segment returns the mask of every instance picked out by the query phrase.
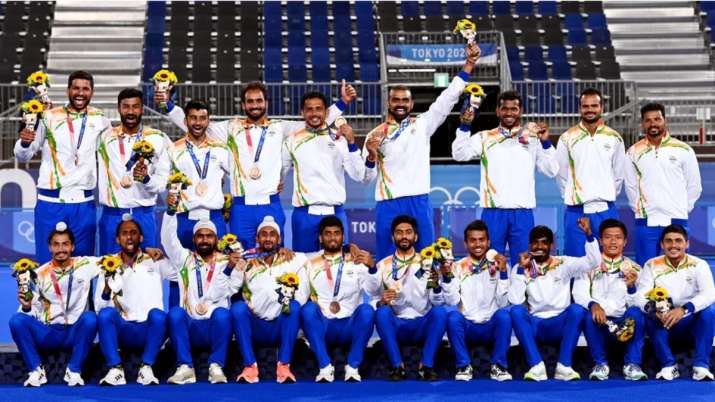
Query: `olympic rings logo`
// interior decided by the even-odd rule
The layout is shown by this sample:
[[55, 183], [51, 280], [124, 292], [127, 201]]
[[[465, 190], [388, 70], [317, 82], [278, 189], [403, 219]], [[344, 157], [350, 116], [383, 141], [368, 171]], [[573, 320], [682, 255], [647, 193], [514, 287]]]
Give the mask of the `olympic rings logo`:
[[24, 220], [18, 224], [17, 228], [17, 232], [20, 236], [24, 238], [29, 242], [35, 244], [34, 233], [34, 223]]
[[461, 187], [455, 194], [453, 198], [452, 195], [446, 188], [437, 186], [438, 187], [432, 187], [430, 193], [437, 193], [444, 194], [448, 200], [443, 203], [443, 205], [461, 206], [466, 205], [459, 199], [462, 194], [470, 192], [476, 194], [477, 198], [473, 205], [479, 205], [480, 198], [480, 194], [479, 189], [472, 186]]

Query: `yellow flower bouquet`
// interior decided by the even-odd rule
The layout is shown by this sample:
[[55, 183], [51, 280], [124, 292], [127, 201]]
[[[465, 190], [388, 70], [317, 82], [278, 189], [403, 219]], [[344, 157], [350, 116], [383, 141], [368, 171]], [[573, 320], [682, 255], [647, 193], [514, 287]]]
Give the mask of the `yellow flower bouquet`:
[[122, 264], [122, 260], [118, 257], [114, 255], [108, 255], [100, 258], [99, 262], [100, 268], [107, 276], [112, 276], [118, 271]]
[[21, 104], [21, 109], [23, 113], [23, 121], [25, 125], [28, 129], [34, 130], [35, 126], [37, 122], [38, 115], [44, 111], [44, 107], [42, 103], [36, 99], [32, 99]]
[[[175, 73], [169, 70], [165, 69], [161, 69], [155, 73], [152, 79], [154, 83], [154, 88], [155, 92], [169, 93], [174, 86], [178, 83], [178, 79]], [[159, 106], [162, 111], [167, 111], [167, 106], [166, 102], [161, 102]]]
[[50, 87], [50, 83], [48, 75], [43, 71], [39, 70], [32, 73], [26, 78], [26, 83], [31, 90], [35, 93], [35, 98], [39, 98], [40, 102], [45, 104], [49, 104], [51, 103], [49, 98], [48, 91]]
[[[180, 191], [185, 189], [193, 183], [184, 173], [180, 172], [176, 172], [169, 177], [167, 181], [167, 188], [169, 192], [173, 194], [177, 197], [179, 197]], [[171, 215], [175, 214], [177, 209], [176, 205], [169, 205], [167, 209], [167, 214]]]
[[298, 275], [292, 272], [287, 272], [277, 278], [277, 283], [281, 286], [277, 289], [278, 297], [278, 301], [281, 305], [281, 310], [283, 314], [290, 314], [291, 311], [290, 306], [290, 302], [294, 299], [296, 290], [299, 286], [300, 281]]
[[475, 42], [476, 34], [476, 24], [468, 19], [460, 19], [457, 23], [452, 33], [460, 33], [467, 41], [469, 45]]
[[33, 295], [32, 291], [37, 276], [34, 270], [40, 265], [36, 262], [26, 258], [22, 258], [12, 265], [13, 275], [16, 279], [18, 284], [18, 292], [24, 294], [25, 300], [32, 300]]
[[655, 287], [649, 291], [644, 295], [648, 301], [645, 307], [645, 311], [650, 314], [661, 313], [666, 313], [673, 308], [673, 303], [666, 289], [662, 287]]
[[237, 236], [231, 233], [228, 233], [222, 237], [219, 241], [217, 246], [218, 250], [222, 252], [227, 255], [232, 253], [237, 252], [241, 253], [243, 250], [243, 246], [238, 240]]

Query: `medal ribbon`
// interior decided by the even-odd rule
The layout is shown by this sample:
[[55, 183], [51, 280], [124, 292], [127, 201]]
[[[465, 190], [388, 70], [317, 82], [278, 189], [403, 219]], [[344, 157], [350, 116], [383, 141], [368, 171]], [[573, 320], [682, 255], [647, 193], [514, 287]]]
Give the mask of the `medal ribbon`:
[[196, 155], [193, 150], [193, 146], [187, 139], [186, 143], [187, 147], [187, 151], [188, 151], [191, 157], [196, 170], [201, 180], [205, 179], [207, 175], [209, 162], [210, 158], [211, 151], [210, 147], [204, 158], [203, 171], [200, 165], [199, 161]]
[[204, 292], [207, 291], [210, 286], [212, 279], [215, 267], [215, 260], [211, 262], [209, 270], [207, 274], [206, 285], [204, 289], [201, 273], [201, 269], [200, 269], [202, 265], [198, 257], [195, 256], [196, 269], [195, 269], [197, 281], [197, 293], [200, 300], [203, 296]]
[[[411, 121], [409, 117], [407, 117], [400, 123], [399, 127], [392, 135], [388, 136], [386, 135], [386, 139], [390, 141], [396, 141], [397, 139], [402, 133], [409, 125]], [[386, 125], [385, 131], [387, 131], [388, 127], [388, 125]]]
[[56, 275], [53, 268], [50, 272], [50, 275], [54, 290], [62, 308], [63, 313], [66, 323], [68, 319], [67, 314], [67, 309], [68, 311], [72, 292], [73, 276], [74, 268], [71, 266], [68, 281], [67, 298], [65, 302], [62, 295], [61, 288]]
[[[266, 136], [267, 132], [268, 126], [263, 126], [262, 129], [261, 134], [256, 152], [254, 156], [254, 164], [258, 162], [260, 157]], [[246, 141], [249, 149], [249, 153], [253, 154], [253, 146], [252, 141], [249, 130], [246, 130], [245, 133], [246, 137]]]
[[[125, 136], [123, 132], [119, 139], [119, 149], [122, 161], [125, 161], [125, 149], [123, 140]], [[132, 167], [136, 153], [133, 149], [128, 160], [126, 163], [126, 171], [130, 171]], [[135, 142], [136, 143], [142, 140], [142, 132], [143, 128], [140, 124], [136, 137]], [[127, 134], [126, 137], [131, 137], [131, 135]], [[128, 145], [130, 142], [128, 140]]]
[[[392, 274], [393, 280], [397, 281], [398, 279], [398, 269], [397, 265], [398, 259], [396, 254], [397, 253], [393, 254], [392, 267]], [[405, 272], [402, 276], [401, 278], [407, 277], [406, 276], [409, 271], [409, 267], [412, 261], [415, 258], [416, 254], [415, 252], [409, 259], [404, 260], [404, 264], [402, 266], [407, 268]]]
[[472, 260], [471, 262], [472, 272], [476, 274], [480, 273], [488, 263], [489, 262], [487, 258], [483, 258], [478, 264], [476, 263]]
[[324, 260], [324, 267], [326, 274], [328, 280], [329, 286], [333, 287], [333, 300], [337, 297], [340, 288], [343, 269], [345, 261], [344, 257], [341, 257], [336, 279], [334, 284], [333, 281], [332, 274], [330, 269], [332, 265], [328, 261], [326, 257]]
[[[88, 117], [88, 115], [86, 112], [82, 114], [82, 122], [80, 130], [79, 136], [76, 147], [77, 151], [79, 150], [82, 142], [85, 130]], [[75, 137], [75, 133], [74, 129], [73, 120], [69, 111], [65, 106], [65, 111], [67, 116], [66, 121], [67, 121], [68, 129], [70, 133], [70, 138], [72, 143], [74, 144]]]

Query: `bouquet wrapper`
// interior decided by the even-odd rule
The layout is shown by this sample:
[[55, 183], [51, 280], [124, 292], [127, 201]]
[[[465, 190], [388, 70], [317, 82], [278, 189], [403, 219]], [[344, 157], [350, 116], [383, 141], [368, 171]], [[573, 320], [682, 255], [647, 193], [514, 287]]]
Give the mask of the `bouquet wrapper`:
[[25, 125], [25, 127], [33, 131], [37, 122], [38, 114], [36, 113], [23, 113], [23, 121]]
[[[168, 93], [172, 87], [172, 85], [171, 81], [155, 81], [155, 83], [154, 88], [155, 92]], [[165, 111], [167, 110], [167, 103], [162, 101], [159, 105], [160, 108]]]
[[[182, 188], [183, 183], [170, 183], [169, 188], [169, 192], [177, 197], [177, 198], [180, 197], [180, 192]], [[177, 206], [169, 205], [167, 207], [167, 211], [168, 215], [174, 215], [177, 211]]]

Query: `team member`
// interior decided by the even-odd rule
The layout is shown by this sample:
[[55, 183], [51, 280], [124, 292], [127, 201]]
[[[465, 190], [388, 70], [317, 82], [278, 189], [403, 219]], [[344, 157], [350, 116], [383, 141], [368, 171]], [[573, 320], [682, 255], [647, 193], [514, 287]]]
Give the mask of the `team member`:
[[421, 379], [431, 381], [436, 380], [438, 376], [434, 369], [434, 359], [446, 328], [447, 313], [444, 307], [444, 295], [440, 288], [428, 289], [427, 284], [429, 276], [421, 271], [421, 258], [413, 246], [418, 240], [418, 224], [414, 217], [400, 215], [393, 220], [391, 230], [396, 248], [395, 254], [381, 260], [377, 265], [377, 275], [370, 275], [367, 280], [377, 282], [368, 285], [372, 296], [379, 299], [375, 322], [377, 330], [388, 357], [391, 368], [389, 379], [395, 381], [403, 380], [406, 374], [400, 351], [399, 344], [422, 344], [422, 359], [418, 374]]
[[[281, 152], [283, 141], [289, 134], [304, 127], [304, 121], [288, 121], [268, 118], [266, 113], [268, 106], [268, 92], [266, 86], [259, 82], [250, 82], [241, 91], [241, 106], [246, 116], [245, 120], [239, 117], [209, 124], [207, 131], [208, 137], [227, 145], [233, 161], [230, 191], [233, 198], [230, 217], [231, 232], [236, 234], [245, 247], [253, 247], [257, 228], [265, 216], [272, 216], [283, 232], [285, 217], [279, 198], [279, 186], [281, 182]], [[358, 95], [352, 86], [343, 82], [341, 86], [341, 99], [330, 107], [327, 121], [330, 125]], [[171, 121], [182, 129], [186, 130], [184, 110], [170, 102], [167, 94], [158, 92], [155, 96], [156, 103], [167, 102]]]
[[142, 385], [159, 384], [159, 380], [154, 375], [152, 368], [160, 349], [166, 338], [166, 316], [163, 305], [163, 293], [162, 278], [176, 280], [174, 272], [167, 260], [155, 261], [141, 249], [140, 245], [143, 241], [143, 229], [131, 215], [125, 214], [122, 221], [116, 228], [115, 237], [121, 251], [115, 256], [122, 260], [114, 274], [99, 273], [93, 304], [98, 314], [99, 343], [109, 370], [105, 377], [100, 380], [100, 384], [119, 385], [127, 384], [118, 349], [132, 348], [143, 350], [142, 363], [137, 376], [137, 382]]
[[609, 218], [618, 219], [618, 214], [614, 202], [622, 187], [625, 165], [624, 144], [620, 134], [606, 125], [601, 118], [603, 111], [603, 97], [600, 92], [594, 89], [585, 89], [580, 96], [580, 123], [570, 128], [560, 136], [557, 149], [558, 173], [558, 182], [566, 207], [564, 215], [565, 243], [564, 255], [579, 257], [584, 255], [585, 236], [578, 228], [577, 219], [581, 217], [589, 217], [593, 227], [598, 227], [602, 221]]
[[63, 221], [69, 223], [69, 228], [76, 236], [76, 255], [88, 256], [95, 254], [96, 209], [93, 193], [96, 183], [96, 161], [97, 139], [104, 130], [111, 127], [109, 121], [100, 109], [89, 106], [93, 93], [94, 83], [92, 75], [83, 71], [76, 71], [69, 75], [67, 91], [68, 105], [50, 109], [44, 112], [35, 127], [26, 127], [21, 130], [20, 137], [14, 148], [14, 155], [19, 162], [28, 162], [39, 150], [43, 150], [38, 179], [38, 199], [35, 209], [34, 227], [37, 258], [41, 264], [49, 261], [51, 257], [49, 250], [40, 246], [47, 240], [48, 236], [58, 222]]
[[224, 204], [223, 191], [223, 179], [228, 176], [231, 170], [231, 161], [228, 149], [225, 145], [209, 138], [206, 133], [209, 122], [209, 110], [206, 104], [195, 101], [189, 101], [185, 107], [186, 113], [185, 123], [188, 128], [187, 135], [173, 144], [168, 151], [172, 172], [180, 172], [186, 175], [192, 183], [186, 190], [182, 191], [177, 209], [178, 213], [178, 235], [183, 248], [193, 248], [193, 228], [200, 220], [210, 220], [216, 228], [216, 234], [220, 239], [226, 232], [226, 225], [223, 218], [222, 209]]
[[514, 331], [525, 352], [527, 362], [530, 368], [523, 378], [527, 380], [542, 381], [547, 379], [546, 369], [537, 347], [536, 341], [560, 341], [559, 356], [555, 374], [556, 379], [568, 381], [580, 379], [580, 374], [571, 368], [573, 355], [582, 326], [585, 309], [577, 304], [571, 304], [570, 280], [588, 271], [600, 263], [600, 259], [598, 243], [593, 235], [588, 218], [579, 218], [578, 225], [587, 237], [586, 257], [551, 256], [550, 251], [553, 244], [553, 232], [546, 226], [536, 226], [529, 234], [529, 252], [520, 254], [520, 263], [513, 267], [510, 278], [509, 301], [513, 306], [510, 311]]
[[314, 252], [320, 250], [318, 225], [324, 216], [335, 215], [342, 221], [344, 227], [349, 227], [343, 205], [346, 201], [345, 172], [355, 181], [363, 181], [365, 176], [365, 166], [359, 149], [356, 144], [352, 128], [346, 123], [341, 125], [337, 132], [333, 132], [326, 124], [327, 101], [324, 95], [318, 92], [309, 92], [304, 95], [301, 102], [303, 116], [305, 120], [305, 127], [293, 133], [284, 140], [283, 165], [284, 175], [293, 166], [293, 192], [292, 203], [294, 207], [292, 218], [293, 249], [298, 252]]
[[688, 228], [688, 215], [701, 195], [702, 189], [700, 173], [695, 153], [689, 145], [670, 136], [668, 132], [664, 106], [657, 103], [649, 103], [641, 108], [641, 124], [645, 137], [630, 147], [627, 154], [625, 181], [627, 198], [635, 214], [636, 234], [636, 259], [639, 264], [644, 264], [650, 259], [659, 255], [661, 251], [659, 239], [664, 228], [672, 223]]
[[[194, 383], [196, 379], [191, 353], [191, 347], [210, 348], [209, 363], [209, 382], [214, 383], [226, 383], [227, 379], [223, 372], [228, 344], [231, 338], [231, 317], [228, 309], [230, 296], [239, 289], [243, 276], [240, 270], [233, 269], [241, 260], [239, 253], [232, 253], [229, 257], [217, 251], [217, 229], [210, 220], [201, 220], [195, 224], [193, 232], [194, 252], [183, 247], [177, 235], [177, 219], [175, 215], [169, 215], [164, 213], [161, 234], [162, 244], [174, 269], [174, 274], [179, 280], [181, 305], [172, 307], [168, 314], [168, 329], [177, 357], [177, 370], [167, 381], [172, 384], [181, 384]], [[166, 205], [175, 205], [178, 201], [174, 194], [169, 194]], [[190, 116], [193, 110], [187, 107]]]
[[[295, 377], [289, 368], [293, 350], [300, 324], [300, 307], [308, 300], [309, 290], [305, 267], [306, 258], [303, 254], [287, 255], [278, 251], [281, 240], [280, 228], [272, 217], [266, 216], [259, 226], [256, 237], [257, 249], [255, 254], [251, 256], [245, 269], [245, 278], [243, 284], [243, 300], [233, 304], [231, 308], [235, 333], [243, 359], [243, 370], [237, 378], [238, 382], [255, 383], [259, 381], [257, 364], [253, 349], [253, 344], [279, 346], [276, 374], [278, 383], [295, 382]], [[284, 275], [290, 275], [293, 279], [298, 281], [297, 288], [292, 296], [277, 281]]]
[[464, 230], [464, 241], [469, 255], [456, 263], [453, 267], [454, 279], [443, 285], [447, 304], [458, 306], [458, 310], [449, 312], [447, 319], [447, 331], [451, 346], [455, 354], [457, 370], [455, 380], [468, 381], [472, 379], [473, 373], [468, 345], [478, 342], [494, 344], [491, 362], [490, 378], [499, 381], [511, 380], [512, 376], [507, 370], [507, 353], [510, 345], [512, 328], [509, 312], [505, 308], [508, 304], [507, 294], [509, 287], [506, 256], [499, 254], [491, 259], [486, 256], [491, 247], [489, 231], [484, 221], [477, 220], [470, 223]]
[[434, 228], [431, 205], [429, 200], [430, 184], [430, 138], [445, 120], [458, 100], [480, 55], [479, 47], [473, 44], [466, 49], [467, 59], [463, 68], [426, 112], [415, 118], [410, 117], [414, 104], [410, 90], [404, 86], [393, 86], [389, 91], [387, 120], [369, 133], [365, 144], [366, 168], [367, 166], [366, 182], [377, 178], [375, 197], [377, 202], [376, 213], [377, 259], [385, 258], [394, 251], [390, 228], [395, 217], [399, 215], [409, 215], [415, 217], [418, 223], [420, 232], [416, 248], [421, 249], [434, 241]]
[[495, 129], [482, 131], [470, 137], [470, 126], [475, 113], [469, 107], [462, 115], [462, 124], [457, 130], [457, 136], [452, 145], [452, 157], [458, 161], [466, 161], [481, 157], [480, 204], [483, 209], [481, 218], [490, 229], [490, 239], [499, 253], [504, 253], [508, 242], [512, 266], [519, 262], [518, 254], [528, 249], [528, 233], [534, 226], [533, 209], [536, 205], [534, 172], [536, 168], [549, 177], [555, 177], [558, 169], [555, 157], [556, 152], [550, 142], [548, 128], [545, 124], [521, 126], [522, 101], [518, 91], [507, 91], [500, 94], [497, 100], [497, 115], [499, 119], [499, 126]]
[[610, 369], [608, 363], [605, 345], [609, 332], [607, 320], [617, 325], [621, 325], [628, 319], [633, 320], [634, 328], [633, 337], [627, 342], [623, 371], [625, 379], [637, 381], [647, 379], [647, 375], [641, 370], [642, 350], [644, 342], [645, 326], [643, 314], [635, 302], [636, 290], [635, 282], [642, 267], [623, 255], [628, 233], [625, 225], [616, 219], [605, 219], [599, 227], [599, 242], [602, 248], [601, 262], [589, 272], [581, 275], [574, 283], [573, 292], [574, 301], [591, 312], [584, 317], [584, 332], [595, 366], [589, 375], [589, 379], [602, 380], [608, 379]]
[[[662, 231], [660, 242], [665, 254], [649, 260], [645, 265], [637, 283], [638, 301], [646, 313], [646, 327], [650, 339], [654, 346], [657, 358], [662, 368], [656, 375], [656, 379], [672, 380], [679, 377], [679, 371], [669, 345], [670, 340], [684, 342], [694, 340], [695, 348], [692, 378], [697, 381], [714, 379], [709, 369], [713, 338], [713, 326], [715, 318], [715, 287], [711, 270], [706, 261], [686, 253], [689, 246], [687, 231], [681, 225], [671, 224]], [[664, 288], [672, 300], [673, 308], [666, 312], [654, 311], [647, 305], [646, 294], [656, 287]]]
[[64, 222], [59, 222], [49, 234], [47, 239], [52, 259], [36, 269], [37, 279], [31, 300], [26, 299], [26, 293], [17, 293], [21, 309], [11, 317], [9, 325], [12, 336], [30, 372], [24, 386], [38, 387], [48, 382], [38, 350], [49, 351], [68, 350], [72, 352], [63, 380], [70, 386], [79, 386], [84, 385], [81, 373], [83, 363], [95, 337], [97, 329], [97, 318], [95, 313], [87, 310], [87, 304], [91, 280], [100, 273], [94, 257], [72, 257], [75, 247], [75, 238], [73, 233]]
[[[143, 106], [142, 102], [143, 94], [138, 89], [128, 88], [121, 91], [118, 96], [118, 108], [121, 124], [102, 133], [99, 140], [98, 152], [99, 160], [99, 202], [103, 207], [99, 225], [100, 255], [118, 253], [120, 245], [115, 240], [116, 227], [122, 222], [122, 216], [126, 213], [130, 213], [135, 221], [147, 234], [142, 243], [142, 247], [157, 247], [157, 227], [154, 209], [156, 204], [157, 194], [165, 190], [169, 169], [169, 162], [166, 153], [172, 141], [161, 131], [142, 125]], [[140, 163], [138, 158], [139, 154], [133, 151], [133, 145], [141, 141], [146, 141], [152, 145], [154, 156], [151, 160]]]
[[367, 343], [373, 332], [375, 311], [370, 304], [363, 303], [362, 292], [374, 293], [366, 288], [369, 282], [374, 285], [376, 281], [368, 282], [366, 277], [374, 265], [374, 261], [368, 251], [358, 251], [355, 258], [342, 250], [344, 228], [341, 220], [334, 216], [329, 216], [322, 219], [319, 226], [320, 239], [323, 249], [321, 254], [311, 259], [307, 264], [307, 276], [311, 293], [310, 300], [301, 309], [303, 328], [310, 345], [316, 356], [320, 369], [316, 382], [332, 382], [334, 378], [334, 369], [327, 351], [326, 344], [349, 344], [350, 348], [345, 369], [345, 381], [362, 381], [358, 369], [362, 361]]

